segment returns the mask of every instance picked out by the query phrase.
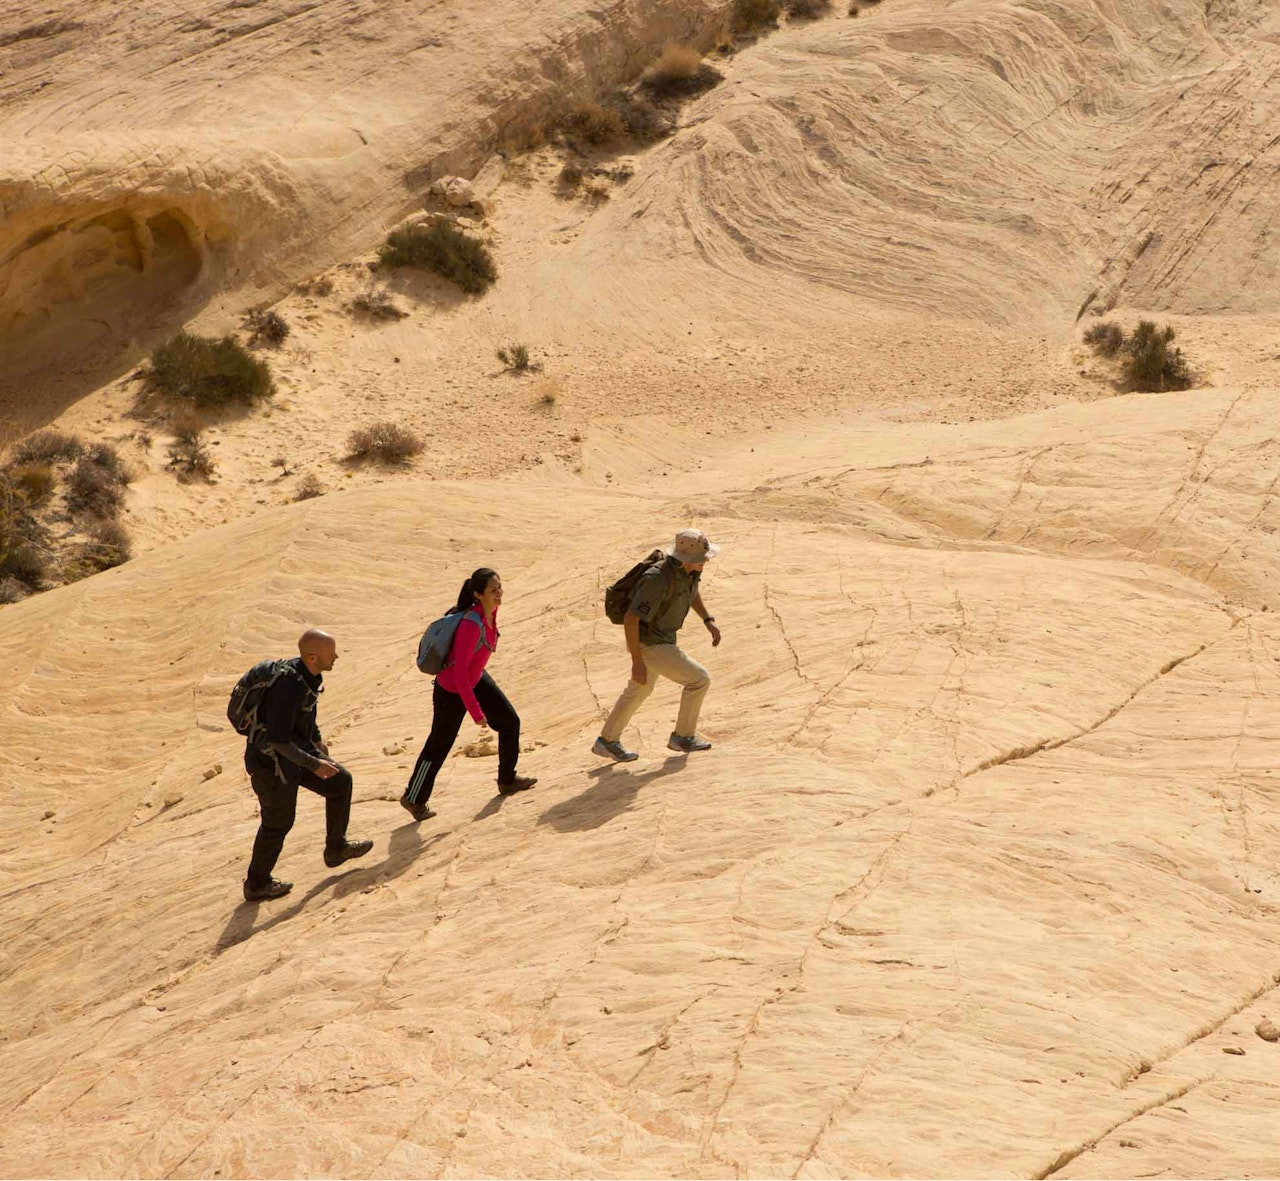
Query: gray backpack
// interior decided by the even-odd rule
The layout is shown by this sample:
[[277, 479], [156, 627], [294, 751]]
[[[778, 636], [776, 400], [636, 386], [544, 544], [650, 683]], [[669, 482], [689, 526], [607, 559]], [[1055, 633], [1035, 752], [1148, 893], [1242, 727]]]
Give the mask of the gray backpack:
[[477, 652], [485, 643], [484, 621], [479, 612], [474, 610], [460, 611], [452, 610], [428, 626], [419, 643], [417, 657], [417, 666], [422, 673], [430, 675], [440, 674], [447, 666], [454, 639], [460, 622], [470, 615], [480, 626], [480, 639], [476, 648]]

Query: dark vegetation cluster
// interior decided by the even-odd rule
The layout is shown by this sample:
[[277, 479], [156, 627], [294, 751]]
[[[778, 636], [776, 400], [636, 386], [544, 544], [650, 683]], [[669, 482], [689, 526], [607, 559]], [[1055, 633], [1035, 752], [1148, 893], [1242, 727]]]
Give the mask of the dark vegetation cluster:
[[1122, 379], [1127, 386], [1135, 391], [1152, 392], [1185, 389], [1192, 385], [1193, 375], [1182, 350], [1173, 344], [1176, 334], [1171, 324], [1160, 328], [1152, 321], [1142, 319], [1130, 334], [1113, 322], [1103, 321], [1095, 324], [1085, 331], [1083, 339], [1099, 356], [1119, 360]]

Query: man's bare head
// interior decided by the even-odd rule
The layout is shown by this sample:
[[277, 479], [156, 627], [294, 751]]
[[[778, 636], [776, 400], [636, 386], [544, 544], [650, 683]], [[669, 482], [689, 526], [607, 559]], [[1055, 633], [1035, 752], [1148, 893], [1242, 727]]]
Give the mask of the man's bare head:
[[318, 629], [309, 629], [303, 633], [298, 642], [299, 653], [307, 669], [314, 674], [326, 672], [332, 668], [337, 659], [336, 641], [330, 634]]

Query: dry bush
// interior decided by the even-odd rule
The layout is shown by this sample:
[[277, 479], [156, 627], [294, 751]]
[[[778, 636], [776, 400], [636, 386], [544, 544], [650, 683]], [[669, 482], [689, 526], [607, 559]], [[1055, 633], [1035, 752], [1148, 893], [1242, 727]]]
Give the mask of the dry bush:
[[610, 195], [610, 186], [608, 178], [603, 176], [592, 176], [585, 181], [582, 187], [582, 196], [591, 203], [598, 204], [609, 199]]
[[331, 278], [327, 276], [319, 276], [296, 284], [295, 290], [301, 294], [323, 297], [333, 294], [334, 284]]
[[535, 113], [517, 117], [497, 134], [495, 147], [507, 159], [534, 151], [546, 144], [548, 137], [548, 121], [547, 116]]
[[217, 466], [212, 453], [198, 433], [178, 438], [168, 447], [168, 467], [176, 472], [181, 483], [188, 483], [194, 480], [211, 482]]
[[104, 570], [120, 565], [129, 560], [132, 554], [131, 539], [127, 530], [118, 521], [102, 521], [90, 527], [88, 539], [81, 548], [78, 557], [78, 565], [88, 573]]
[[737, 34], [756, 34], [763, 30], [776, 27], [781, 10], [781, 6], [778, 0], [735, 0], [730, 19], [730, 30]]
[[133, 481], [133, 474], [113, 446], [106, 443], [96, 443], [89, 446], [83, 458], [109, 474], [118, 484], [127, 485]]
[[594, 102], [582, 102], [573, 107], [562, 119], [562, 128], [591, 145], [599, 145], [611, 142], [625, 135], [628, 129], [624, 118], [617, 109]]
[[57, 476], [52, 466], [47, 463], [29, 463], [14, 466], [9, 473], [14, 486], [29, 506], [36, 506], [46, 503], [52, 495], [57, 485]]
[[266, 344], [278, 348], [290, 334], [290, 326], [278, 313], [273, 311], [252, 311], [246, 318], [246, 323], [251, 331], [250, 345]]
[[350, 434], [348, 442], [348, 459], [360, 461], [374, 460], [388, 464], [404, 464], [423, 450], [423, 443], [413, 432], [395, 423], [382, 421], [354, 431]]
[[548, 375], [541, 378], [535, 388], [536, 402], [540, 405], [550, 408], [555, 406], [562, 392], [560, 384], [554, 377]]
[[630, 95], [623, 91], [616, 91], [607, 101], [609, 106], [619, 114], [631, 135], [639, 140], [656, 140], [671, 134], [675, 125], [670, 115], [660, 109], [648, 98], [642, 95]]
[[182, 442], [195, 442], [201, 437], [205, 425], [203, 419], [194, 410], [184, 409], [171, 416], [168, 422], [169, 429], [176, 439]]
[[73, 461], [83, 453], [84, 447], [80, 439], [74, 435], [50, 429], [45, 429], [35, 433], [26, 439], [15, 449], [13, 459], [16, 464], [47, 463], [58, 461]]
[[716, 84], [723, 76], [703, 61], [701, 53], [690, 46], [670, 42], [657, 61], [642, 75], [639, 85], [652, 96], [659, 98], [687, 97], [701, 92]]
[[575, 190], [582, 184], [585, 174], [583, 169], [579, 164], [572, 162], [566, 162], [558, 176], [558, 183], [567, 189]]
[[118, 514], [123, 501], [123, 483], [110, 470], [93, 462], [85, 455], [75, 465], [68, 480], [67, 505], [73, 511], [104, 519], [112, 518]]
[[1113, 322], [1104, 321], [1093, 325], [1084, 332], [1083, 339], [1096, 353], [1106, 357], [1113, 357], [1119, 353], [1124, 344], [1125, 339], [1123, 329]]
[[353, 298], [351, 305], [352, 309], [376, 319], [395, 320], [406, 317], [408, 313], [401, 309], [394, 301], [389, 292], [384, 289], [371, 286]]
[[464, 233], [452, 223], [442, 219], [427, 225], [414, 225], [393, 230], [379, 251], [379, 259], [382, 264], [394, 267], [420, 267], [430, 270], [455, 283], [464, 291], [471, 293], [482, 292], [497, 279], [496, 266], [490, 252], [483, 242]]
[[21, 601], [30, 594], [30, 589], [16, 578], [0, 576], [0, 605], [10, 605]]
[[231, 336], [216, 339], [197, 336], [184, 331], [177, 334], [154, 351], [148, 379], [153, 388], [166, 395], [203, 407], [219, 407], [237, 403], [250, 403], [270, 397], [274, 392], [274, 384], [268, 363], [252, 355]]
[[293, 498], [295, 502], [302, 501], [318, 497], [324, 493], [325, 489], [323, 484], [314, 473], [308, 473], [297, 484]]
[[860, 6], [856, 1], [850, 4], [847, 12], [847, 16], [852, 18], [858, 16], [860, 12]]
[[527, 345], [520, 343], [513, 343], [497, 349], [496, 356], [503, 365], [509, 369], [519, 372], [527, 371], [530, 367], [530, 357]]
[[1160, 330], [1153, 321], [1141, 320], [1123, 346], [1127, 355], [1124, 367], [1125, 380], [1136, 390], [1149, 391], [1162, 391], [1187, 388], [1191, 383], [1190, 369], [1180, 349], [1171, 345], [1176, 335], [1173, 327], [1167, 324]]
[[830, 11], [831, 7], [831, 0], [782, 0], [783, 6], [790, 20], [812, 20], [817, 19]]
[[39, 589], [47, 577], [49, 568], [47, 530], [32, 512], [29, 505], [7, 472], [0, 472], [0, 582], [15, 582], [28, 589]]

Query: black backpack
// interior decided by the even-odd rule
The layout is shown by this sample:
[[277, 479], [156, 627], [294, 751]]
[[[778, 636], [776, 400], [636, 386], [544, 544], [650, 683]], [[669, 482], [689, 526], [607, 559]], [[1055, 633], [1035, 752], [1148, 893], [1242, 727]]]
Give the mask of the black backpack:
[[667, 554], [662, 549], [655, 549], [648, 557], [634, 566], [624, 575], [606, 589], [604, 599], [605, 612], [610, 622], [621, 625], [630, 606], [636, 585], [644, 574], [657, 563], [661, 563], [666, 585], [664, 600], [670, 597], [674, 584], [674, 573], [665, 561]]
[[266, 659], [256, 663], [240, 678], [232, 690], [227, 709], [227, 718], [236, 732], [247, 737], [251, 744], [256, 745], [264, 725], [258, 721], [258, 710], [267, 691], [283, 674], [301, 680], [294, 665], [287, 659]]

